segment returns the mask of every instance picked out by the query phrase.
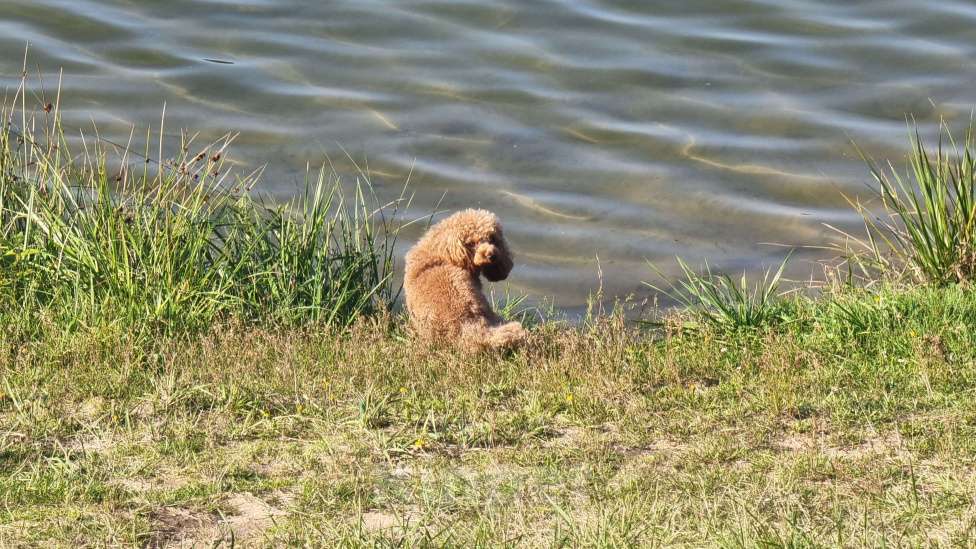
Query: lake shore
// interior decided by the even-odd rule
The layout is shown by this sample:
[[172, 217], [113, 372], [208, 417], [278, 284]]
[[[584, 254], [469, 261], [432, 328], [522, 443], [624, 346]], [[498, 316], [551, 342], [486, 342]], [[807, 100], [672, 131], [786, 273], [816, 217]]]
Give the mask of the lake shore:
[[502, 313], [531, 325], [527, 345], [506, 355], [468, 355], [415, 342], [395, 308], [395, 216], [362, 185], [349, 187], [324, 171], [310, 176], [304, 194], [289, 205], [266, 204], [248, 194], [252, 180], [232, 175], [219, 144], [111, 166], [102, 155], [71, 155], [59, 123], [56, 104], [34, 112], [37, 121], [0, 131], [0, 500], [0, 545], [485, 545], [582, 546], [967, 544], [976, 520], [976, 406], [976, 294], [972, 291], [975, 187], [972, 156], [927, 164], [920, 142], [914, 150], [916, 178], [928, 202], [915, 204], [875, 170], [895, 222], [891, 230], [866, 216], [869, 234], [892, 239], [850, 257], [811, 293], [783, 293], [777, 275], [753, 284], [689, 270], [669, 287], [686, 306], [634, 322], [617, 309], [600, 308], [573, 324], [502, 302]]

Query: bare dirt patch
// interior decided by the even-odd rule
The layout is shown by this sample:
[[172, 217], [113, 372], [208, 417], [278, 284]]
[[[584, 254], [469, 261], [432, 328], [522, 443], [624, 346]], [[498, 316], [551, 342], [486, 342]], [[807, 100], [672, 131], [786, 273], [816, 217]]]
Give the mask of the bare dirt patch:
[[249, 493], [242, 493], [233, 496], [226, 502], [236, 510], [236, 514], [225, 517], [222, 523], [232, 530], [237, 538], [246, 539], [258, 535], [274, 525], [279, 518], [287, 515], [287, 511], [274, 506], [263, 500]]
[[121, 478], [114, 481], [114, 483], [129, 491], [140, 494], [156, 491], [167, 491], [176, 490], [188, 484], [189, 480], [175, 472], [156, 471], [160, 475], [150, 478]]
[[399, 522], [398, 518], [393, 514], [382, 512], [367, 512], [362, 515], [362, 521], [363, 529], [369, 532], [372, 532], [391, 529], [397, 526]]
[[788, 433], [773, 442], [773, 447], [779, 451], [788, 452], [798, 452], [815, 451], [831, 459], [858, 459], [872, 456], [885, 455], [900, 456], [907, 453], [904, 443], [897, 431], [882, 435], [874, 432], [863, 439], [861, 443], [848, 446], [838, 446], [830, 445], [824, 437], [818, 437], [808, 434]]
[[[149, 548], [167, 548], [209, 546], [218, 542], [231, 542], [235, 545], [252, 546], [260, 546], [264, 533], [287, 515], [287, 511], [249, 493], [232, 494], [226, 501], [228, 512], [222, 515], [214, 513], [200, 513], [177, 507], [167, 507], [155, 511], [151, 518], [154, 524], [154, 529], [147, 544]], [[275, 498], [283, 507], [295, 499], [287, 494], [279, 494]]]
[[104, 433], [89, 433], [72, 438], [64, 443], [64, 448], [69, 451], [78, 452], [86, 454], [88, 453], [107, 454], [115, 447], [116, 441], [110, 432]]
[[198, 534], [213, 527], [216, 522], [216, 517], [210, 514], [194, 512], [180, 507], [164, 507], [153, 512], [151, 517], [154, 527], [146, 546], [152, 548], [163, 548], [190, 547], [196, 545], [199, 539]]
[[409, 526], [417, 523], [421, 521], [421, 514], [419, 510], [415, 508], [408, 508], [404, 510], [376, 510], [364, 512], [359, 518], [363, 532], [376, 532]]

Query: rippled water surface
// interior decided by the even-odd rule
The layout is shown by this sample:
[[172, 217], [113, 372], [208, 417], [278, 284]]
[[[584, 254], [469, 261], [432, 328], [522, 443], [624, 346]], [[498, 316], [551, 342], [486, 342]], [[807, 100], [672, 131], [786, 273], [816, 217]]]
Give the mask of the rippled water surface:
[[[412, 217], [429, 212], [439, 200], [443, 210], [476, 205], [499, 212], [520, 261], [510, 280], [515, 288], [572, 310], [602, 281], [605, 293], [620, 296], [640, 290], [639, 280], [653, 277], [645, 259], [668, 269], [675, 254], [728, 269], [753, 270], [782, 258], [785, 249], [767, 244], [816, 245], [826, 242], [824, 223], [855, 229], [857, 223], [840, 194], [863, 192], [868, 173], [850, 146], [851, 138], [873, 155], [901, 159], [906, 147], [906, 112], [931, 125], [941, 116], [962, 124], [976, 101], [976, 4], [965, 1], [842, 0], [544, 1], [525, 0], [433, 1], [404, 0], [0, 0], [0, 87], [15, 88], [28, 40], [31, 66], [52, 75], [62, 67], [65, 126], [79, 130], [96, 124], [104, 137], [126, 141], [131, 128], [156, 127], [165, 102], [167, 127], [199, 130], [202, 140], [239, 130], [233, 156], [244, 168], [268, 165], [262, 189], [282, 198], [295, 191], [308, 163], [321, 164], [327, 155], [347, 174], [354, 171], [342, 150], [367, 165], [382, 194], [395, 197], [411, 168]], [[794, 274], [810, 273], [811, 264], [798, 261]], [[797, 255], [806, 261], [821, 256], [811, 249]]]

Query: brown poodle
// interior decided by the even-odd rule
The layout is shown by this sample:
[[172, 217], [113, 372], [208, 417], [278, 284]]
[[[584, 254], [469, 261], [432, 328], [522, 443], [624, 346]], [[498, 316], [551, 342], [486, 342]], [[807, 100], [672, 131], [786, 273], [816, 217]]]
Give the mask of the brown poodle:
[[513, 266], [513, 259], [502, 233], [502, 228], [495, 214], [485, 210], [468, 209], [454, 214], [431, 227], [419, 242], [407, 253], [404, 284], [406, 303], [412, 324], [418, 335], [426, 340], [452, 343], [469, 350], [502, 349], [513, 347], [525, 339], [526, 333], [519, 322], [504, 322], [492, 309], [482, 291], [481, 274], [490, 281], [498, 281], [506, 279]]

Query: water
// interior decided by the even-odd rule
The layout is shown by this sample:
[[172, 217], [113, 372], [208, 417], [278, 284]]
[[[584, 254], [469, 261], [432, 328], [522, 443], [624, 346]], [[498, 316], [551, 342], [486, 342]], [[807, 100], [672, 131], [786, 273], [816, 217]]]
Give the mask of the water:
[[[442, 211], [477, 205], [499, 213], [519, 259], [510, 281], [516, 291], [553, 298], [558, 306], [574, 310], [600, 283], [608, 296], [644, 293], [639, 281], [654, 278], [646, 259], [669, 271], [677, 254], [693, 262], [706, 258], [718, 269], [754, 271], [783, 257], [783, 246], [822, 245], [830, 237], [824, 223], [854, 230], [858, 224], [841, 194], [863, 193], [869, 174], [849, 143], [852, 138], [870, 154], [901, 162], [907, 147], [905, 113], [915, 114], [929, 132], [940, 116], [964, 124], [976, 99], [976, 5], [968, 1], [842, 0], [549, 1], [289, 0], [0, 0], [0, 87], [12, 89], [18, 81], [25, 43], [30, 41], [30, 65], [51, 75], [63, 68], [64, 124], [79, 131], [96, 123], [102, 136], [126, 142], [131, 128], [157, 127], [165, 102], [167, 127], [198, 130], [201, 141], [240, 131], [232, 156], [243, 170], [268, 164], [262, 190], [286, 198], [303, 179], [306, 163], [321, 164], [328, 155], [342, 172], [355, 173], [344, 152], [365, 165], [383, 196], [396, 196], [409, 172], [415, 198], [408, 217], [424, 216], [440, 201]], [[806, 276], [824, 252], [802, 248], [795, 256], [793, 275]]]

